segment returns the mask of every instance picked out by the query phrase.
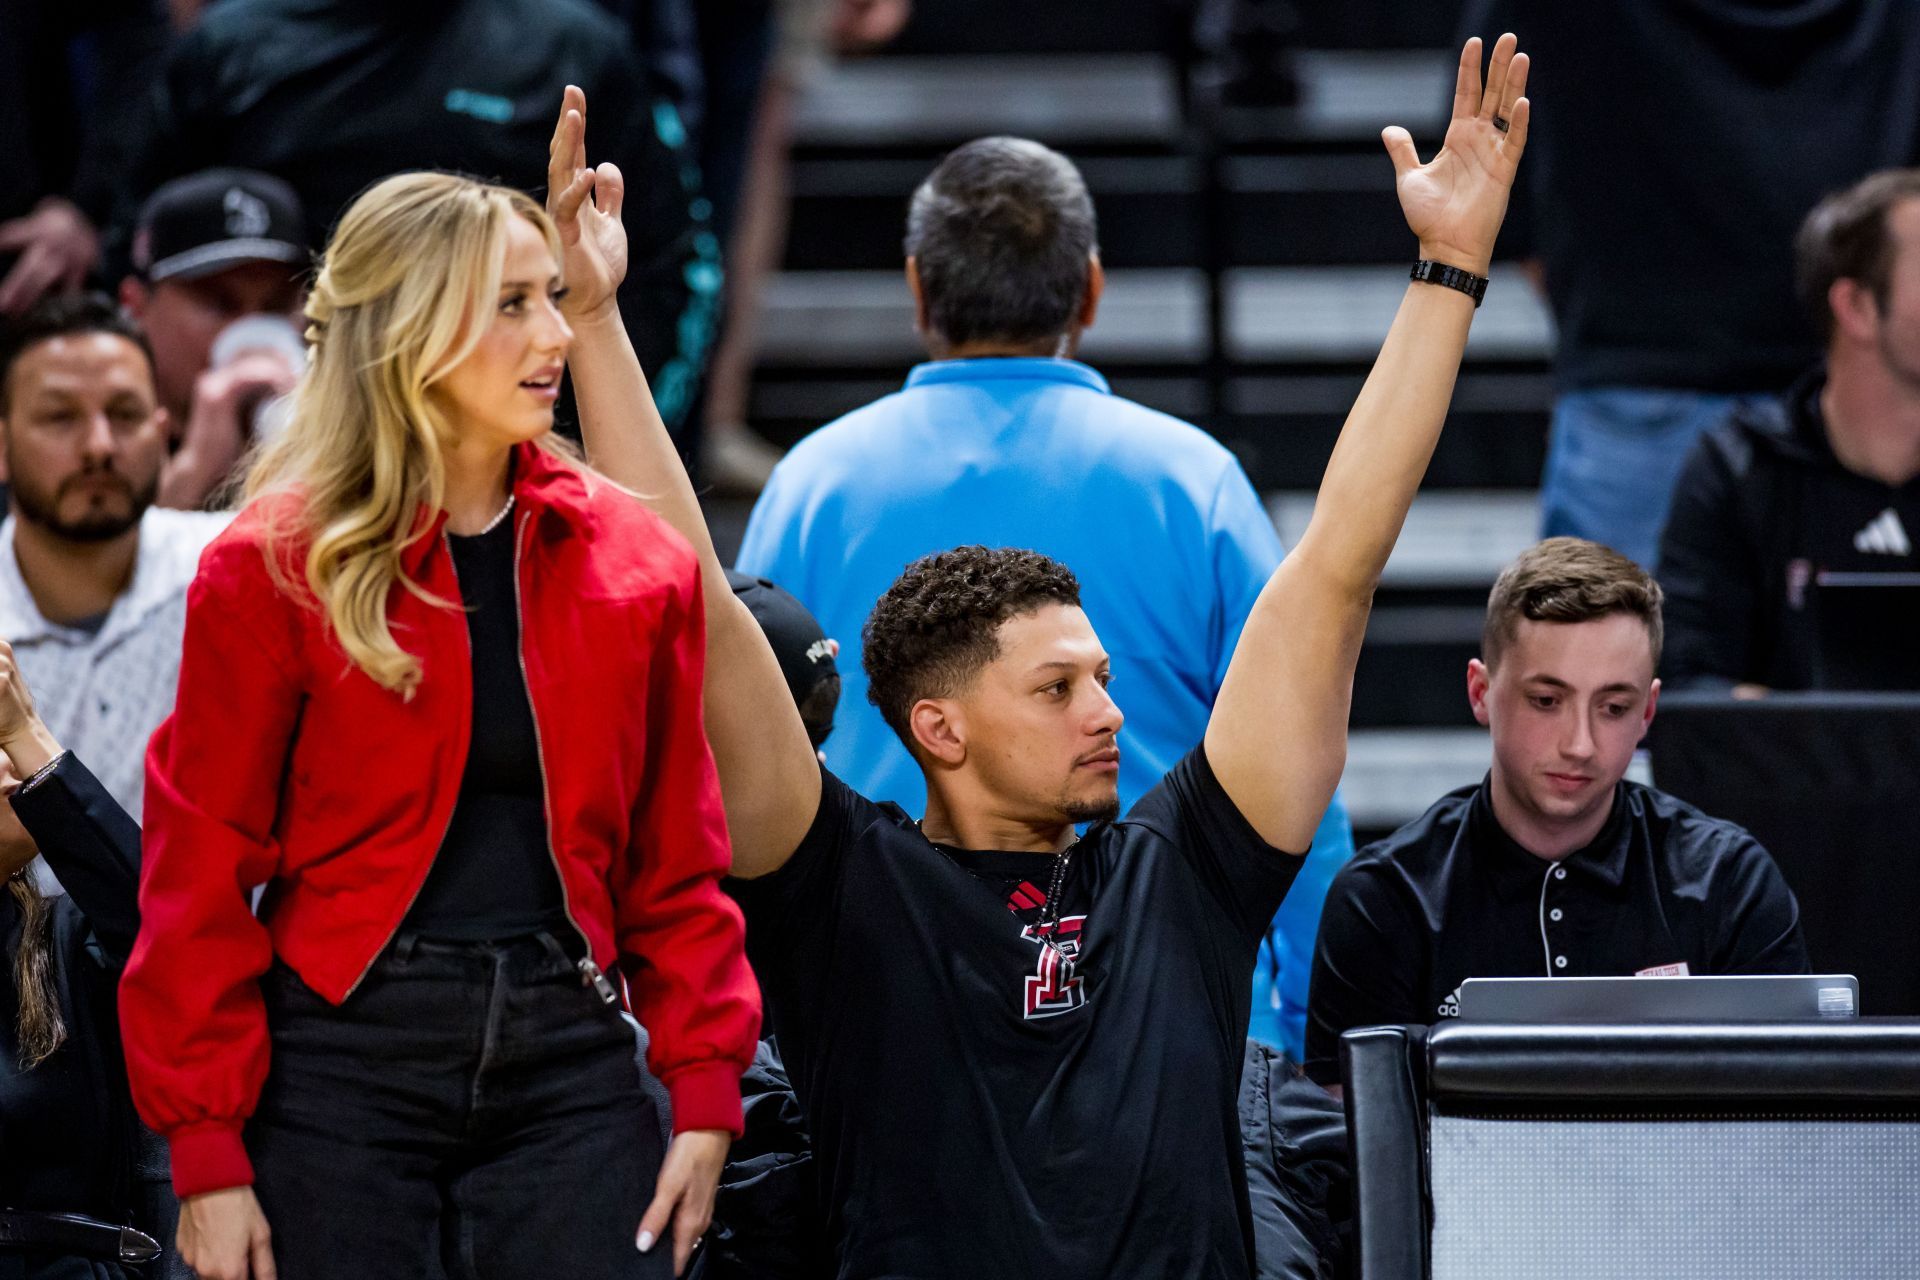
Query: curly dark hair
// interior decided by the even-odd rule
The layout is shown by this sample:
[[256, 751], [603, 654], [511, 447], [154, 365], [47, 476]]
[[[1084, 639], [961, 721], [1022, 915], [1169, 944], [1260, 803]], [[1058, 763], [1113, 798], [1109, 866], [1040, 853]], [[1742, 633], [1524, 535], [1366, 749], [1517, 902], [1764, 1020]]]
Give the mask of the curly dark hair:
[[923, 557], [908, 566], [876, 603], [863, 629], [863, 665], [869, 680], [868, 699], [909, 747], [913, 744], [908, 719], [912, 706], [921, 698], [949, 696], [999, 654], [998, 629], [1003, 622], [1051, 603], [1079, 606], [1080, 588], [1076, 576], [1061, 563], [1031, 550], [970, 545]]

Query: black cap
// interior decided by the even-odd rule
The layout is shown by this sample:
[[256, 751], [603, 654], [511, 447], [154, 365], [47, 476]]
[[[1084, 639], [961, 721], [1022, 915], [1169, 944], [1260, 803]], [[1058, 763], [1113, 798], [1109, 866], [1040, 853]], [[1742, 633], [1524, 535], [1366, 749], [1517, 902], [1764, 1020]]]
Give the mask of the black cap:
[[[744, 602], [766, 635], [796, 704], [803, 706], [823, 678], [839, 675], [832, 647], [815, 617], [790, 593], [766, 579], [730, 570], [726, 574], [736, 596]], [[815, 746], [825, 738], [828, 726], [809, 725], [810, 732], [816, 733]]]
[[301, 203], [293, 188], [281, 179], [261, 172], [235, 169], [209, 169], [170, 181], [152, 193], [140, 211], [132, 247], [133, 266], [148, 281], [198, 278], [245, 262], [271, 262], [304, 267], [311, 257]]

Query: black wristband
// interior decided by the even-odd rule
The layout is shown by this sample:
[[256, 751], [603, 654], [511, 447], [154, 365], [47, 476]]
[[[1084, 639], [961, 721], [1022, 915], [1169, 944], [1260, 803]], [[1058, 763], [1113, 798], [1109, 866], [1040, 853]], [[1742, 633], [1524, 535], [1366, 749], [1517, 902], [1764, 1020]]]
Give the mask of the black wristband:
[[1411, 280], [1452, 288], [1471, 297], [1477, 309], [1483, 301], [1489, 281], [1487, 277], [1480, 276], [1460, 268], [1430, 260], [1424, 259], [1415, 262], [1410, 273]]

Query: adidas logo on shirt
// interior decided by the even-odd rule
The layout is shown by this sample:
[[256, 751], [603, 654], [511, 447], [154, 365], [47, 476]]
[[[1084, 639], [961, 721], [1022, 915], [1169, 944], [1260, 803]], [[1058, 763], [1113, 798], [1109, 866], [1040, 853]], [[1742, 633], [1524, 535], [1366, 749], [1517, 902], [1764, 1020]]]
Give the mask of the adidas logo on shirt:
[[1911, 554], [1913, 549], [1908, 535], [1896, 511], [1889, 506], [1855, 534], [1853, 545], [1858, 552], [1906, 556]]

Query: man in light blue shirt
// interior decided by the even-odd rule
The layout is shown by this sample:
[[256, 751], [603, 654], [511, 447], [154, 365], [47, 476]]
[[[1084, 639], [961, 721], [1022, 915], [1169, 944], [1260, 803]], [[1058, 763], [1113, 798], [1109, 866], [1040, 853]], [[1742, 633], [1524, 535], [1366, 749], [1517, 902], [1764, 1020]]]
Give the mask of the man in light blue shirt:
[[[914, 368], [904, 388], [812, 433], [779, 465], [751, 516], [737, 568], [775, 581], [802, 601], [843, 646], [841, 712], [825, 755], [830, 768], [857, 791], [920, 812], [926, 800], [921, 772], [866, 696], [860, 629], [873, 605], [910, 560], [967, 543], [1030, 548], [1063, 562], [1080, 578], [1084, 610], [1111, 655], [1115, 700], [1125, 714], [1119, 782], [1123, 805], [1139, 798], [1200, 740], [1242, 624], [1283, 553], [1273, 525], [1234, 457], [1204, 431], [1114, 395], [1097, 371], [1071, 358], [1096, 313], [1103, 286], [1092, 203], [1079, 174], [1065, 157], [1025, 139], [987, 138], [956, 149], [917, 190], [909, 213], [906, 274], [931, 362]], [[1350, 822], [1337, 794], [1264, 948], [1256, 976], [1253, 1033], [1301, 1056], [1308, 979], [1321, 906], [1332, 876], [1353, 853]]]

